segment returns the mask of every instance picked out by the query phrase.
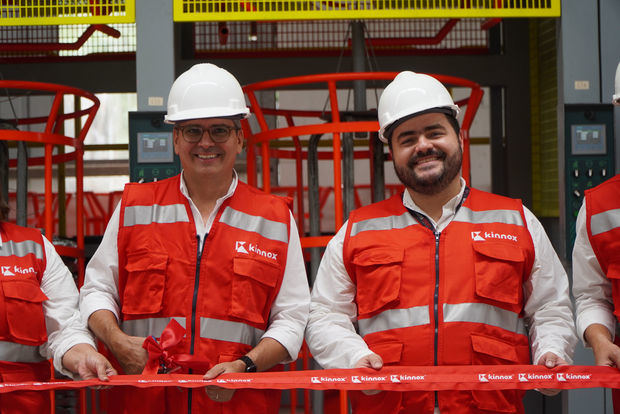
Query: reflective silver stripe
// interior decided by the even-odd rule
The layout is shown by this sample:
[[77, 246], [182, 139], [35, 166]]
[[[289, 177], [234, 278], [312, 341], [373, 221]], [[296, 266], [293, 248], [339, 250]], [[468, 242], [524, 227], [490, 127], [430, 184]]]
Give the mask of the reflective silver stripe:
[[430, 323], [429, 306], [417, 306], [406, 309], [390, 309], [383, 312], [370, 318], [358, 320], [359, 333], [362, 337], [372, 333], [394, 329], [425, 325]]
[[401, 229], [418, 223], [409, 212], [406, 212], [397, 216], [391, 216], [369, 219], [352, 224], [351, 233], [351, 237], [365, 231], [380, 230]]
[[37, 259], [43, 260], [43, 247], [39, 243], [32, 241], [28, 240], [20, 242], [15, 242], [8, 240], [10, 241], [3, 241], [0, 250], [0, 256], [6, 257], [11, 256], [23, 257], [28, 254], [33, 253]]
[[163, 317], [161, 318], [152, 318], [133, 320], [126, 320], [121, 323], [121, 328], [123, 332], [131, 336], [139, 336], [144, 337], [152, 335], [159, 338], [164, 329], [173, 318], [182, 326], [185, 327], [185, 317]]
[[147, 225], [153, 223], [159, 223], [163, 224], [181, 222], [189, 222], [189, 220], [185, 206], [183, 204], [163, 205], [157, 205], [137, 206], [130, 206], [125, 208], [124, 213], [124, 219], [123, 226], [128, 227], [136, 225]]
[[472, 223], [478, 224], [483, 223], [502, 223], [523, 226], [523, 222], [522, 217], [519, 211], [511, 210], [496, 210], [474, 211], [464, 206], [462, 206], [457, 213], [453, 221]]
[[259, 216], [250, 215], [234, 209], [230, 207], [226, 207], [220, 219], [221, 222], [233, 227], [243, 230], [258, 233], [263, 237], [272, 240], [288, 243], [288, 229], [285, 223], [269, 220]]
[[34, 363], [46, 360], [40, 355], [38, 346], [25, 345], [11, 342], [0, 341], [0, 361], [13, 362], [23, 362]]
[[443, 304], [443, 310], [444, 322], [468, 322], [484, 324], [497, 327], [519, 334], [526, 335], [527, 333], [523, 321], [516, 313], [487, 304], [481, 303], [464, 303], [460, 304]]
[[201, 317], [200, 320], [200, 337], [207, 339], [211, 339], [230, 342], [242, 343], [253, 347], [257, 345], [265, 331], [259, 329], [249, 325], [239, 322], [230, 321]]
[[616, 228], [620, 227], [620, 209], [613, 209], [600, 213], [596, 214], [591, 217], [591, 231], [593, 236], [612, 230]]

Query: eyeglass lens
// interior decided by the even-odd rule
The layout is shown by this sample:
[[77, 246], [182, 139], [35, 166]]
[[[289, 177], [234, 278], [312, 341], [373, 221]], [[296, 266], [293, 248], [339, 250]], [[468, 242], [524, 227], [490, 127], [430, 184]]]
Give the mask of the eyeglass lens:
[[185, 139], [189, 142], [197, 142], [201, 140], [203, 136], [205, 131], [208, 131], [211, 139], [215, 142], [221, 143], [226, 141], [231, 135], [231, 131], [236, 128], [224, 125], [218, 125], [212, 126], [205, 128], [199, 125], [187, 125], [180, 128]]

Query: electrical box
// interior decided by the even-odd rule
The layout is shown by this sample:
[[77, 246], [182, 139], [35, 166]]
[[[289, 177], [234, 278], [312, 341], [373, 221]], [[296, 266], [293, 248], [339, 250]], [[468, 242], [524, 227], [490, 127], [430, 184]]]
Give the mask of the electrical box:
[[609, 105], [567, 105], [565, 109], [565, 193], [566, 247], [567, 257], [570, 258], [575, 238], [575, 221], [579, 210], [582, 204], [585, 190], [595, 186], [615, 175], [614, 121], [613, 106]]
[[181, 172], [180, 160], [174, 152], [173, 139], [173, 125], [163, 123], [165, 112], [129, 112], [129, 146], [130, 182], [145, 182], [156, 181], [176, 175]]

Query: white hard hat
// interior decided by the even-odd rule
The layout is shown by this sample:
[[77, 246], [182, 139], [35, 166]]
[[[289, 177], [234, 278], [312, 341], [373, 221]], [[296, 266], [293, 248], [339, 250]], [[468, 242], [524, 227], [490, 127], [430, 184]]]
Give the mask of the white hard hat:
[[386, 87], [381, 96], [378, 105], [379, 137], [383, 142], [387, 142], [386, 129], [390, 129], [397, 121], [406, 119], [418, 113], [436, 109], [440, 111], [445, 111], [456, 118], [459, 112], [458, 106], [454, 104], [452, 97], [444, 85], [433, 77], [428, 75], [415, 73], [410, 71], [405, 71], [398, 74], [390, 84]]
[[612, 101], [614, 105], [620, 105], [620, 63], [619, 63], [616, 70], [615, 79], [615, 94], [613, 95], [613, 99]]
[[246, 105], [243, 91], [237, 79], [229, 72], [213, 64], [205, 63], [194, 65], [176, 79], [171, 87], [167, 103], [167, 114], [164, 120], [167, 124], [183, 120], [205, 118], [235, 117], [248, 118], [250, 110]]

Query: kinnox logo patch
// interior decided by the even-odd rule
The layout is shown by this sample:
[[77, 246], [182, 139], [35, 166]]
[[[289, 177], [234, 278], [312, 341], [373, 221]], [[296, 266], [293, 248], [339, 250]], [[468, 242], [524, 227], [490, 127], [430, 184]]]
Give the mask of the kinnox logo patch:
[[391, 382], [396, 383], [400, 383], [400, 381], [398, 377], [398, 375], [391, 375], [390, 378]]
[[518, 240], [517, 236], [509, 234], [504, 234], [492, 232], [484, 231], [472, 231], [471, 236], [473, 241], [485, 241], [489, 239], [493, 239], [510, 240], [515, 242], [519, 241]]
[[556, 375], [557, 381], [566, 381], [566, 379], [563, 373], [557, 373]]
[[242, 253], [249, 254], [245, 247], [246, 242], [244, 241], [236, 241], [236, 245], [235, 248], [236, 252]]
[[528, 382], [528, 380], [526, 376], [527, 375], [523, 373], [519, 373], [518, 376], [518, 380], [521, 382]]
[[361, 382], [358, 376], [351, 376], [351, 381], [354, 383], [361, 383]]
[[311, 377], [311, 383], [316, 383], [320, 384], [322, 382], [319, 379], [319, 377]]
[[478, 374], [478, 378], [480, 382], [489, 382], [489, 380], [487, 378], [486, 374]]
[[471, 231], [472, 240], [475, 241], [485, 241], [487, 240], [480, 236], [481, 231], [473, 231], [472, 233]]
[[27, 275], [35, 273], [35, 271], [34, 267], [30, 266], [31, 267], [9, 266], [0, 266], [0, 270], [3, 276], [8, 276]]
[[11, 266], [1, 266], [1, 271], [3, 276], [15, 276], [15, 272], [14, 274], [10, 269], [11, 269]]
[[241, 253], [248, 254], [253, 253], [260, 256], [273, 260], [277, 260], [277, 253], [270, 252], [260, 249], [257, 244], [248, 243], [245, 241], [236, 241], [235, 248], [236, 252]]

